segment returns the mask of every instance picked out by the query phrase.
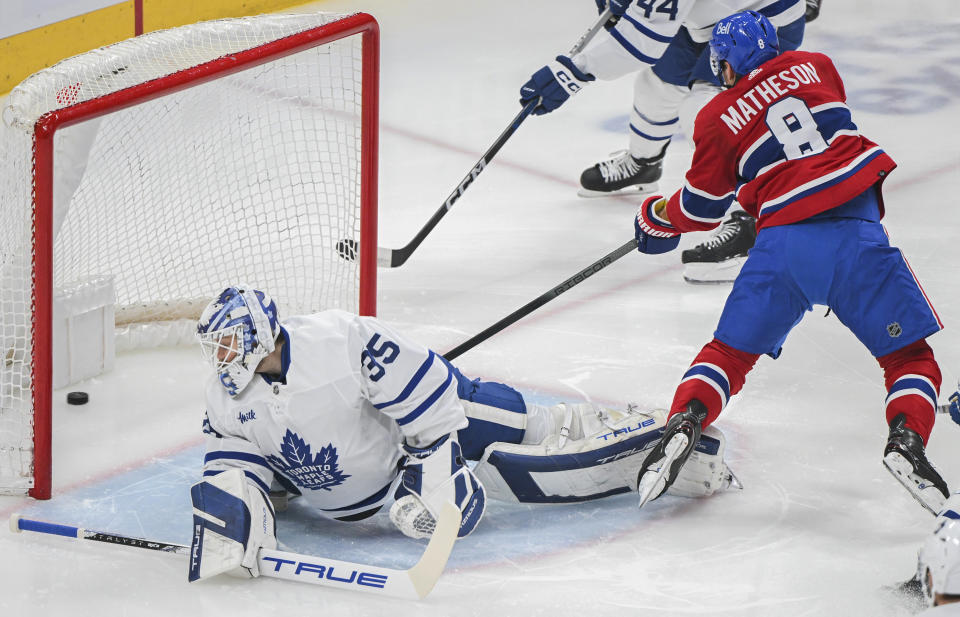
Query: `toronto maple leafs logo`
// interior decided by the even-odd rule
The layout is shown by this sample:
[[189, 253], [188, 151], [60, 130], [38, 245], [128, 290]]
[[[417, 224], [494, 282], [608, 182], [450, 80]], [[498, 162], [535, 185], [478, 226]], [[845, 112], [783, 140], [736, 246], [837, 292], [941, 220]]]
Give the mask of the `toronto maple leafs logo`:
[[313, 454], [310, 446], [300, 436], [288, 429], [284, 437], [280, 448], [283, 459], [273, 455], [267, 455], [268, 461], [277, 469], [290, 478], [299, 486], [307, 489], [316, 490], [321, 489], [328, 490], [343, 483], [350, 475], [344, 474], [338, 467], [338, 457], [336, 449], [330, 444], [320, 449], [319, 453]]

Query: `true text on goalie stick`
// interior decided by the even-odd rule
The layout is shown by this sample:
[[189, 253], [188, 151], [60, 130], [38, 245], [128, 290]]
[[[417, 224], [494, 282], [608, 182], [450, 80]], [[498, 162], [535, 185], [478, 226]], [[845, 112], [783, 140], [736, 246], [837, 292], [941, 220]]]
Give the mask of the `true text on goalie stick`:
[[[350, 562], [324, 557], [305, 555], [278, 550], [260, 549], [258, 557], [261, 576], [353, 590], [406, 599], [422, 599], [432, 590], [443, 571], [456, 539], [460, 523], [460, 511], [452, 504], [445, 504], [433, 534], [420, 560], [411, 568], [404, 570]], [[187, 556], [191, 553], [189, 546], [86, 529], [24, 518], [17, 513], [10, 517], [10, 529], [14, 532], [30, 531], [84, 540], [88, 540]]]

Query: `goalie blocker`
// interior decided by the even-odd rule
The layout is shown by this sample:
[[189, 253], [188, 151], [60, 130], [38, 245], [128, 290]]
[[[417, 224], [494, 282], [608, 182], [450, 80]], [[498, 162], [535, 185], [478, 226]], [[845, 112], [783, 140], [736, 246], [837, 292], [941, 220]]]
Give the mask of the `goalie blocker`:
[[[637, 478], [644, 456], [638, 456], [653, 447], [662, 435], [665, 424], [665, 412], [658, 410], [649, 415], [633, 411], [618, 419], [610, 415], [618, 412], [601, 412], [602, 429], [582, 439], [566, 439], [563, 431], [549, 436], [539, 444], [532, 445], [499, 443], [489, 445], [473, 471], [484, 486], [489, 498], [510, 502], [531, 503], [568, 503], [585, 501], [637, 490]], [[707, 496], [730, 487], [741, 488], [739, 481], [723, 461], [725, 441], [722, 432], [712, 426], [704, 431], [691, 456], [668, 493], [688, 497]]]
[[188, 580], [192, 582], [224, 573], [243, 578], [260, 576], [258, 557], [260, 548], [273, 549], [277, 547], [274, 512], [266, 495], [249, 481], [241, 469], [231, 469], [204, 479], [190, 488], [193, 507], [193, 533]]

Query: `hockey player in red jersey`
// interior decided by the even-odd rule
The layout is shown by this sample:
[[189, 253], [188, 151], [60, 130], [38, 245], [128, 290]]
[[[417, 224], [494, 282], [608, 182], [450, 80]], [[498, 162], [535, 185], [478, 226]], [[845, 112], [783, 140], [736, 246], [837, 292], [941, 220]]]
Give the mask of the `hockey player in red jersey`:
[[670, 485], [704, 428], [713, 422], [744, 383], [746, 376], [762, 353], [776, 358], [788, 333], [814, 304], [826, 305], [869, 350], [884, 370], [889, 438], [883, 454], [884, 465], [934, 515], [949, 495], [947, 485], [925, 456], [924, 447], [934, 424], [941, 374], [925, 338], [943, 326], [899, 249], [890, 245], [880, 221], [884, 208], [880, 185], [896, 164], [879, 146], [860, 134], [847, 106], [843, 84], [830, 59], [823, 54], [795, 51], [780, 53], [774, 28], [763, 15], [748, 10], [717, 22], [711, 40], [711, 64], [728, 89], [712, 99], [697, 116], [694, 133], [695, 153], [683, 187], [668, 199], [655, 195], [645, 199], [634, 222], [640, 252], [659, 253], [675, 249], [681, 233], [715, 229], [735, 199], [757, 222], [758, 238], [725, 304], [714, 337], [695, 358], [676, 391], [663, 437], [642, 464], [639, 480], [641, 504], [660, 495]]

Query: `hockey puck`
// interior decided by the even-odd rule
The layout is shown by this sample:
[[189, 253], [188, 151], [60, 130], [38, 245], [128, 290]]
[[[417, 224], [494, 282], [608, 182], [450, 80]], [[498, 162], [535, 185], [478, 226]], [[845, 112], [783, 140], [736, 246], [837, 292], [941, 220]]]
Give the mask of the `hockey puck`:
[[88, 393], [79, 391], [76, 391], [67, 393], [67, 403], [73, 405], [82, 405], [87, 403], [89, 399]]
[[338, 242], [337, 247], [337, 251], [341, 258], [351, 261], [356, 260], [358, 247], [357, 242], [352, 239], [343, 239]]

